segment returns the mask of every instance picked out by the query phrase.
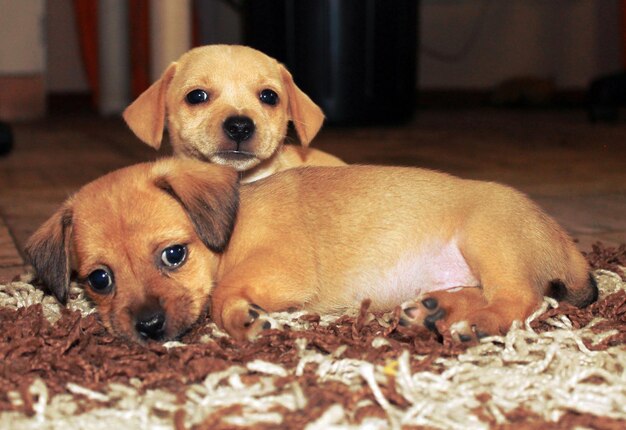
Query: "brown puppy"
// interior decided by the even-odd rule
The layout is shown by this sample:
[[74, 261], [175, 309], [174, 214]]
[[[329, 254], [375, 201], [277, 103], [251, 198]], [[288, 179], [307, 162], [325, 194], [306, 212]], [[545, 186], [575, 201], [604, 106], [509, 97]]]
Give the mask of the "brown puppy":
[[[295, 85], [291, 75], [284, 66], [266, 55], [249, 47], [233, 45], [210, 45], [190, 50], [169, 66], [160, 78], [126, 109], [123, 116], [132, 131], [143, 141], [156, 149], [160, 147], [163, 131], [166, 124], [175, 154], [233, 167], [242, 174], [242, 183], [260, 179], [281, 170], [304, 165], [344, 165], [342, 161], [332, 155], [307, 147], [322, 125], [324, 116], [320, 108]], [[289, 120], [293, 122], [302, 146], [284, 145]]]
[[[167, 159], [120, 169], [85, 186], [30, 238], [26, 252], [41, 278], [61, 301], [66, 300], [70, 273], [74, 270], [97, 305], [105, 325], [116, 333], [132, 339], [175, 339], [198, 319], [211, 301], [211, 316], [237, 339], [251, 338], [268, 325], [263, 312], [300, 308], [321, 313], [338, 312], [357, 307], [364, 298], [371, 298], [373, 310], [388, 310], [406, 301], [403, 322], [433, 327], [438, 318], [447, 322], [458, 340], [471, 340], [507, 330], [513, 320], [526, 318], [539, 304], [543, 295], [550, 292], [580, 307], [594, 301], [597, 294], [586, 261], [563, 230], [521, 193], [499, 184], [466, 180], [423, 169], [367, 166], [315, 167], [288, 170], [239, 188], [234, 170], [193, 160]], [[445, 291], [457, 286], [476, 286], [451, 293]]]

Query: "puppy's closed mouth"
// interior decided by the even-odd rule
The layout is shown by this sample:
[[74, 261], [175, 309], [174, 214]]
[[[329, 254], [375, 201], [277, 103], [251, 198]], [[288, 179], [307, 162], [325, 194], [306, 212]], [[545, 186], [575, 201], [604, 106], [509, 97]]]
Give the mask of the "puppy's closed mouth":
[[245, 161], [256, 158], [256, 154], [251, 152], [234, 150], [228, 151], [220, 151], [215, 153], [215, 156], [219, 157], [223, 159], [235, 161]]

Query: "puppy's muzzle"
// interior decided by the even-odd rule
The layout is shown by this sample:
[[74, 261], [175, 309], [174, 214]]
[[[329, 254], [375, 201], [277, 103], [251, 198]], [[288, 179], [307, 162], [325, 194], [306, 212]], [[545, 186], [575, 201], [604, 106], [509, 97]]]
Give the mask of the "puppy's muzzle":
[[243, 116], [233, 116], [226, 119], [223, 124], [223, 130], [229, 139], [237, 143], [237, 144], [239, 150], [239, 144], [249, 139], [255, 133], [255, 126], [253, 122], [249, 117]]
[[135, 320], [135, 329], [142, 339], [162, 340], [165, 335], [165, 328], [166, 318], [164, 310], [159, 307], [157, 308], [146, 308], [139, 312]]

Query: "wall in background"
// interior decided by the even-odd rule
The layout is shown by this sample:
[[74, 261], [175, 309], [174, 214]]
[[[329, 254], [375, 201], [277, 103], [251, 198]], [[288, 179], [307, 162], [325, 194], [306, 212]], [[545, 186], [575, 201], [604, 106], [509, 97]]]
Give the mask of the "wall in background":
[[[622, 69], [620, 13], [620, 0], [421, 0], [421, 46], [419, 64], [419, 83], [422, 88], [481, 89], [490, 88], [507, 78], [531, 75], [553, 79], [560, 88], [584, 88], [593, 77]], [[74, 27], [64, 10], [71, 7], [71, 0], [48, 0], [48, 87], [52, 92], [68, 92], [85, 90], [87, 85], [81, 68]], [[214, 14], [218, 25], [202, 32], [210, 32], [203, 36], [213, 42], [237, 43], [240, 30], [237, 15], [219, 1], [202, 0], [202, 13]], [[11, 23], [11, 32], [24, 28]], [[28, 0], [23, 3], [40, 3], [44, 0]], [[16, 3], [11, 0], [0, 0], [0, 4]], [[23, 34], [28, 39], [33, 35]]]
[[85, 73], [80, 56], [75, 14], [71, 0], [48, 0], [46, 7], [46, 48], [48, 52], [47, 59], [47, 81], [48, 91], [52, 93], [73, 93], [87, 92], [89, 88]]
[[0, 0], [0, 75], [28, 75], [39, 74], [45, 70], [45, 57], [43, 27], [45, 4], [44, 0], [24, 0], [17, 2], [13, 0]]
[[41, 116], [45, 113], [45, 71], [46, 67], [45, 60], [44, 32], [45, 0], [0, 0], [0, 119], [9, 121], [35, 118]]
[[421, 47], [419, 81], [422, 88], [489, 88], [508, 78], [530, 75], [553, 80], [559, 88], [584, 88], [593, 77], [619, 70], [622, 66], [620, 17], [621, 19], [620, 0], [422, 0], [421, 33]]
[[205, 18], [199, 21], [198, 35], [199, 39], [205, 44], [217, 44], [221, 43], [230, 44], [234, 44], [241, 43], [242, 38], [241, 33], [241, 26], [239, 21], [239, 17], [235, 9], [224, 1], [219, 1], [193, 0], [194, 6], [198, 14]]
[[157, 80], [170, 63], [178, 58], [192, 46], [192, 23], [191, 0], [162, 0], [156, 1], [152, 0], [150, 11], [150, 32], [152, 48], [151, 51], [151, 72], [153, 81]]

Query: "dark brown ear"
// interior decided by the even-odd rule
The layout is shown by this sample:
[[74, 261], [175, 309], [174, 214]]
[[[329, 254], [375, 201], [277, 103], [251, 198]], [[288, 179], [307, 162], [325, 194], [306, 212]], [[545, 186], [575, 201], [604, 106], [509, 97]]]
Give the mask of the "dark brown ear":
[[176, 70], [176, 63], [171, 63], [159, 79], [155, 82], [124, 110], [123, 117], [127, 124], [138, 138], [155, 149], [159, 149], [162, 139], [165, 124], [166, 108], [166, 94], [167, 90]]
[[33, 266], [39, 278], [54, 296], [64, 305], [67, 301], [69, 291], [70, 269], [70, 258], [69, 254], [72, 219], [72, 211], [68, 201], [28, 239], [25, 248], [25, 252], [29, 261]]
[[233, 230], [237, 213], [239, 200], [238, 183], [238, 175], [235, 170], [227, 167], [190, 160], [178, 160], [172, 159], [167, 161], [165, 173], [159, 175], [155, 181], [156, 186], [162, 189], [179, 201], [189, 216], [200, 239], [212, 252], [221, 253], [226, 249]]
[[296, 86], [290, 72], [282, 65], [280, 65], [282, 79], [288, 94], [289, 112], [292, 121], [301, 143], [305, 147], [309, 145], [320, 129], [324, 120], [324, 115], [320, 107], [315, 104], [305, 93]]

